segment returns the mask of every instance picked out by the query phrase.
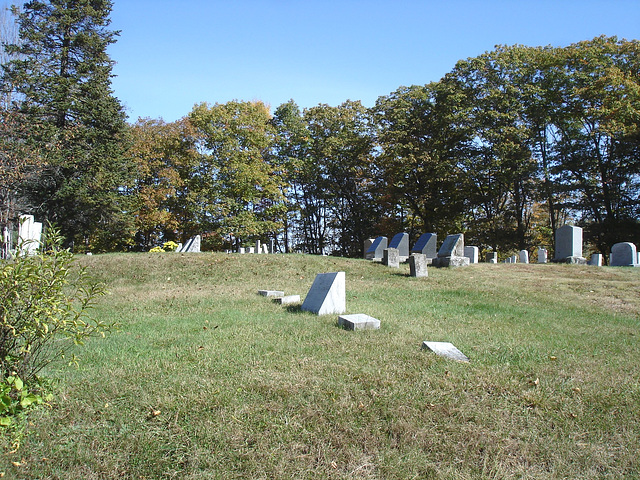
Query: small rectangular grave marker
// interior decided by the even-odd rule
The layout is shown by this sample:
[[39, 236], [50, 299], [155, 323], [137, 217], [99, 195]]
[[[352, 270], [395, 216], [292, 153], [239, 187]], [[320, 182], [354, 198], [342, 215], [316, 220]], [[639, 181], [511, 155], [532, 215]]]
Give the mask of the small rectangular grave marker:
[[463, 362], [469, 362], [469, 359], [458, 349], [450, 342], [434, 342], [424, 341], [422, 347], [423, 349], [427, 349], [439, 355], [455, 360]]
[[410, 276], [415, 277], [428, 277], [427, 263], [427, 259], [426, 255], [419, 253], [413, 253], [409, 258]]
[[284, 291], [268, 290], [258, 290], [258, 293], [263, 296], [270, 297], [283, 297], [284, 295]]
[[384, 249], [383, 254], [382, 264], [394, 268], [399, 268], [399, 253], [397, 249], [393, 248]]
[[284, 296], [277, 298], [274, 300], [282, 305], [287, 305], [300, 303], [301, 298], [300, 295], [287, 295], [289, 296]]
[[479, 253], [479, 248], [476, 246], [465, 246], [464, 249], [464, 256], [468, 258], [469, 258], [469, 262], [470, 264], [474, 264], [478, 263]]
[[542, 264], [547, 263], [548, 252], [545, 248], [539, 247], [538, 250], [538, 258], [537, 263]]
[[340, 315], [338, 318], [338, 325], [348, 330], [355, 330], [378, 329], [380, 328], [380, 321], [368, 315], [364, 314], [350, 314], [348, 315]]
[[529, 262], [529, 254], [527, 250], [521, 250], [519, 253], [519, 262], [521, 263], [528, 264]]

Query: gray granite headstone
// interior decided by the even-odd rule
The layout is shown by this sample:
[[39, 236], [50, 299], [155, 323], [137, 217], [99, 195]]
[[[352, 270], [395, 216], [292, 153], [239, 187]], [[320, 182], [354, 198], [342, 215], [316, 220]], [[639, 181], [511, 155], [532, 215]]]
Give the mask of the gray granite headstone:
[[393, 237], [389, 243], [388, 248], [393, 248], [398, 250], [399, 262], [403, 262], [407, 261], [409, 254], [409, 233], [398, 233]]
[[529, 254], [527, 250], [521, 250], [519, 253], [519, 262], [521, 263], [528, 264], [529, 262]]
[[368, 315], [364, 314], [350, 314], [348, 315], [340, 315], [338, 318], [338, 325], [348, 330], [355, 330], [378, 329], [380, 328], [380, 321]]
[[427, 349], [439, 355], [455, 360], [463, 362], [469, 362], [469, 358], [465, 355], [450, 342], [436, 342], [424, 341], [422, 347], [423, 349]]
[[399, 254], [397, 249], [393, 248], [384, 249], [383, 254], [382, 264], [394, 268], [399, 268]]
[[363, 255], [366, 260], [366, 255], [369, 249], [373, 244], [375, 240], [376, 239], [370, 238], [364, 241], [363, 249], [364, 255]]
[[425, 233], [421, 235], [411, 251], [413, 253], [418, 253], [426, 255], [427, 259], [432, 259], [437, 257], [437, 234], [433, 233]]
[[593, 253], [595, 254], [592, 254], [589, 261], [589, 265], [596, 266], [602, 266], [603, 257], [602, 254], [598, 253]]
[[497, 252], [488, 252], [486, 255], [486, 263], [488, 263], [497, 264], [498, 260], [498, 256]]
[[611, 266], [637, 266], [637, 252], [635, 244], [628, 242], [621, 242], [613, 245], [611, 251]]
[[409, 258], [410, 274], [411, 277], [427, 277], [428, 275], [427, 264], [428, 266], [426, 255], [419, 253], [412, 253]]
[[518, 259], [518, 256], [515, 254], [510, 257], [510, 260], [512, 260], [508, 263], [517, 263]]
[[469, 260], [470, 264], [474, 264], [478, 263], [479, 252], [479, 248], [476, 246], [465, 246], [464, 249], [464, 256], [468, 258], [469, 258]]
[[582, 243], [583, 235], [582, 228], [568, 225], [564, 225], [556, 230], [556, 236], [554, 262], [575, 263], [586, 264], [586, 260], [582, 256]]
[[454, 234], [447, 236], [440, 249], [437, 258], [433, 259], [432, 265], [436, 267], [452, 267], [469, 266], [469, 258], [464, 256], [464, 234]]
[[383, 252], [388, 246], [388, 238], [384, 236], [380, 236], [375, 239], [373, 243], [366, 252], [365, 257], [368, 260], [381, 261], [383, 256]]
[[331, 314], [343, 314], [346, 309], [345, 276], [345, 272], [327, 273], [317, 274], [311, 287], [302, 305], [301, 309], [305, 311], [309, 311], [318, 315]]

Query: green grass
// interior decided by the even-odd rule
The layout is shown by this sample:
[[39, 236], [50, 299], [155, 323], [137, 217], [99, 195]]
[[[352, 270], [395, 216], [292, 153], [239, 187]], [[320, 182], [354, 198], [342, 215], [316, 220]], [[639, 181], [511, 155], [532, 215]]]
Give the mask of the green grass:
[[[396, 270], [362, 260], [296, 255], [230, 255], [206, 253], [101, 255], [80, 258], [96, 278], [106, 282], [111, 293], [100, 301], [95, 314], [121, 323], [121, 329], [103, 339], [94, 339], [77, 352], [81, 357], [80, 368], [57, 366], [45, 374], [59, 379], [54, 404], [31, 414], [29, 432], [18, 452], [3, 454], [5, 478], [44, 479], [248, 479], [305, 479], [640, 478], [640, 373], [640, 269], [602, 268], [567, 265], [475, 265], [461, 269], [429, 269], [429, 278], [409, 278], [407, 264]], [[304, 297], [318, 272], [346, 271], [348, 313], [366, 313], [381, 320], [379, 331], [349, 332], [337, 328], [337, 315], [316, 316], [257, 295], [258, 289], [276, 289]], [[421, 349], [422, 340], [451, 341], [472, 360], [467, 364], [444, 359]]]

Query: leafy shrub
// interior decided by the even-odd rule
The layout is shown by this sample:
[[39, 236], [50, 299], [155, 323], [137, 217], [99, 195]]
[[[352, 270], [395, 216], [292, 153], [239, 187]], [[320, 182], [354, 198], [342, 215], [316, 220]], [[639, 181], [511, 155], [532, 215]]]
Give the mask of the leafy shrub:
[[81, 344], [89, 337], [104, 334], [114, 326], [92, 318], [88, 314], [97, 297], [104, 294], [103, 286], [89, 279], [85, 269], [73, 267], [73, 254], [61, 247], [62, 239], [57, 229], [49, 227], [43, 237], [42, 246], [35, 255], [20, 254], [21, 246], [15, 258], [0, 263], [0, 380], [8, 384], [9, 378], [21, 378], [27, 385], [36, 381], [38, 372], [56, 358], [64, 358], [70, 346]]
[[160, 253], [165, 251], [162, 247], [158, 246], [155, 246], [149, 250], [149, 252], [154, 253]]
[[168, 241], [164, 243], [163, 246], [164, 251], [174, 251], [178, 248], [178, 244], [176, 242], [170, 241]]

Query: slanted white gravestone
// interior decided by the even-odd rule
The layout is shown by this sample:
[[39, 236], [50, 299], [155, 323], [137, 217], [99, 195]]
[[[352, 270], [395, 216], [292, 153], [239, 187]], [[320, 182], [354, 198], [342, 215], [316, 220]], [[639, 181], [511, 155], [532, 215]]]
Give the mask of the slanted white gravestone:
[[433, 260], [432, 265], [436, 267], [450, 267], [469, 266], [469, 259], [464, 256], [464, 234], [453, 234], [447, 236], [440, 249], [438, 252], [438, 256]]
[[423, 349], [427, 349], [439, 355], [455, 360], [463, 362], [469, 362], [469, 358], [465, 355], [450, 342], [436, 342], [424, 341], [422, 347]]
[[409, 258], [410, 274], [411, 277], [427, 277], [428, 275], [427, 264], [428, 266], [426, 255], [419, 253], [412, 253]]
[[334, 272], [330, 273], [317, 274], [311, 287], [302, 305], [301, 309], [305, 311], [309, 311], [318, 315], [331, 314], [343, 314], [346, 309], [345, 278], [345, 272]]
[[464, 249], [464, 256], [468, 258], [469, 258], [469, 262], [470, 264], [474, 264], [478, 263], [479, 252], [479, 248], [476, 246], [465, 246]]
[[589, 265], [596, 266], [602, 266], [602, 258], [603, 258], [602, 254], [597, 253], [593, 253], [595, 254], [592, 254], [590, 259], [589, 261]]
[[548, 252], [545, 248], [539, 247], [538, 248], [538, 258], [537, 263], [542, 264], [547, 263]]
[[582, 256], [582, 243], [583, 235], [582, 228], [568, 225], [564, 225], [556, 230], [556, 236], [554, 262], [558, 262], [567, 263], [586, 264], [586, 260]]
[[380, 236], [375, 239], [373, 243], [366, 252], [365, 259], [370, 260], [377, 261], [381, 261], [383, 256], [383, 251], [387, 248], [388, 242], [388, 238], [384, 236]]
[[351, 314], [347, 315], [340, 315], [338, 318], [338, 324], [339, 326], [348, 330], [355, 330], [378, 329], [380, 328], [380, 321], [377, 319], [365, 314]]
[[486, 263], [488, 263], [497, 264], [498, 260], [498, 256], [497, 252], [488, 252], [486, 255]]
[[388, 246], [388, 248], [393, 248], [398, 250], [398, 261], [402, 263], [408, 260], [409, 252], [409, 233], [398, 233], [393, 237]]
[[278, 297], [274, 300], [282, 305], [287, 305], [300, 303], [301, 297], [300, 299], [300, 295], [290, 295], [286, 296]]
[[364, 240], [363, 251], [363, 256], [366, 260], [367, 253], [369, 249], [373, 244], [375, 240], [376, 239], [371, 238]]
[[201, 238], [200, 234], [190, 238], [182, 247], [176, 250], [182, 253], [196, 253], [200, 252], [201, 242]]
[[398, 250], [394, 248], [388, 248], [383, 250], [383, 255], [382, 264], [394, 268], [399, 268], [399, 257]]
[[417, 253], [426, 255], [428, 264], [432, 264], [432, 259], [437, 257], [437, 234], [433, 233], [425, 233], [421, 235], [411, 251], [411, 253]]
[[521, 263], [528, 264], [529, 262], [529, 254], [527, 250], [521, 250], [519, 253], [519, 262]]
[[283, 297], [284, 295], [284, 291], [270, 290], [258, 290], [258, 294], [268, 297]]
[[635, 244], [628, 242], [621, 242], [613, 245], [611, 251], [611, 259], [610, 266], [631, 266], [633, 267], [638, 266], [637, 259], [637, 253]]

